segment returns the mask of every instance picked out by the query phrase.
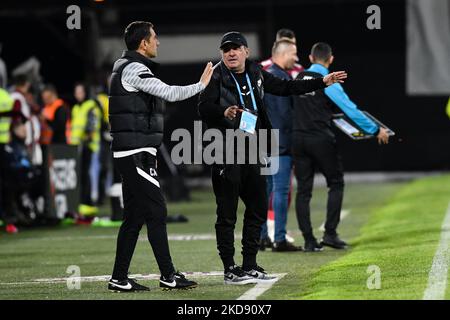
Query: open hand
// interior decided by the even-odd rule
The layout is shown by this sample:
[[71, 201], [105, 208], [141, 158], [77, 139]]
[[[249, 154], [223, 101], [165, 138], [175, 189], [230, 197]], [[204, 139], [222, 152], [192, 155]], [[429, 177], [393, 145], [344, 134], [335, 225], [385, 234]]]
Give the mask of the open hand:
[[204, 70], [200, 80], [205, 87], [209, 84], [211, 77], [213, 73], [213, 69], [212, 62], [208, 62]]
[[323, 78], [323, 82], [328, 86], [329, 86], [335, 83], [341, 83], [345, 82], [343, 80], [347, 78], [347, 73], [344, 71], [340, 71], [336, 72], [333, 72], [327, 75]]
[[380, 144], [388, 144], [389, 136], [387, 129], [380, 127], [380, 128], [379, 132], [377, 136], [378, 142]]

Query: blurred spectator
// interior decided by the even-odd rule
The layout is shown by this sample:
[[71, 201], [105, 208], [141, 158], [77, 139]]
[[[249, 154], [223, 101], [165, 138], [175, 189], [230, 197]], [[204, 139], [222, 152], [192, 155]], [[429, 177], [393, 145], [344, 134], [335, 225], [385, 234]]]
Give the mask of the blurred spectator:
[[96, 101], [100, 107], [101, 115], [101, 123], [100, 148], [100, 152], [99, 156], [100, 168], [98, 188], [98, 199], [97, 201], [98, 205], [102, 205], [104, 203], [104, 199], [106, 195], [107, 184], [107, 180], [108, 176], [111, 171], [112, 163], [112, 153], [110, 148], [110, 144], [112, 139], [110, 133], [109, 116], [108, 109], [109, 105], [109, 101], [108, 96], [106, 92], [108, 90], [101, 90], [96, 96]]
[[39, 119], [37, 115], [38, 111], [34, 108], [32, 106], [31, 96], [29, 92], [30, 86], [30, 82], [26, 75], [18, 75], [14, 77], [13, 83], [14, 85], [14, 91], [10, 94], [14, 101], [14, 110], [20, 110], [20, 114], [26, 118], [25, 125], [27, 133], [25, 139], [25, 144], [27, 147], [31, 156], [32, 163], [35, 165], [41, 165], [43, 162], [42, 150], [39, 144], [40, 134], [41, 129]]
[[59, 98], [56, 88], [52, 85], [46, 85], [42, 91], [41, 95], [44, 106], [41, 114], [50, 128], [46, 131], [44, 144], [67, 144], [70, 137], [70, 112], [69, 108], [63, 100]]
[[[0, 58], [0, 88], [6, 88], [7, 84], [7, 69], [3, 59]], [[2, 43], [0, 43], [0, 54], [1, 56], [2, 50]]]
[[36, 176], [25, 142], [27, 136], [26, 117], [19, 117], [14, 120], [11, 126], [11, 139], [10, 143], [6, 145], [4, 150], [5, 172], [4, 176], [5, 182], [4, 186], [5, 206], [5, 215], [6, 231], [9, 233], [17, 233], [18, 230], [16, 226], [17, 222], [29, 223], [36, 218], [36, 211], [34, 202], [31, 198], [30, 194], [33, 188]]
[[[92, 163], [93, 155], [99, 151], [100, 145], [101, 114], [100, 109], [96, 101], [87, 97], [86, 87], [82, 84], [76, 84], [74, 90], [74, 95], [77, 102], [72, 108], [71, 121], [71, 133], [70, 144], [79, 146], [80, 155], [81, 197], [79, 208], [79, 212], [84, 218], [79, 220], [78, 223], [91, 223], [98, 210], [92, 198], [92, 190], [93, 180], [90, 174], [90, 170]], [[98, 175], [98, 172], [93, 173]]]
[[11, 120], [13, 109], [14, 102], [7, 91], [0, 87], [0, 219], [5, 221], [5, 212], [4, 210], [5, 206], [5, 202], [7, 199], [4, 195], [5, 179], [6, 171], [6, 164], [4, 152], [5, 152], [5, 147], [10, 141], [11, 137], [10, 132]]

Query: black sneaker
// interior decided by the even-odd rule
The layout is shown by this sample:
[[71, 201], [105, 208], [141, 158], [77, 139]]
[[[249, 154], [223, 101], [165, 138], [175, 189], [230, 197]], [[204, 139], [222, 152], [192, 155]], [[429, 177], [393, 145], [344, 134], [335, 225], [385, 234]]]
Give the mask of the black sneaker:
[[274, 242], [272, 249], [273, 252], [295, 252], [302, 251], [302, 248], [291, 243], [286, 240], [279, 242]]
[[244, 285], [253, 283], [257, 283], [257, 281], [255, 281], [255, 278], [250, 276], [245, 272], [244, 272], [239, 266], [235, 265], [228, 268], [229, 269], [224, 271], [224, 282], [225, 284], [234, 285]]
[[348, 246], [348, 244], [344, 241], [339, 238], [337, 234], [336, 235], [332, 235], [324, 234], [323, 239], [322, 237], [321, 245], [328, 246], [337, 249], [346, 249]]
[[245, 270], [244, 268], [245, 273], [251, 277], [258, 283], [263, 283], [272, 282], [277, 280], [277, 277], [273, 276], [269, 276], [262, 267], [258, 266]]
[[272, 248], [273, 246], [273, 244], [270, 238], [269, 237], [265, 237], [265, 238], [260, 239], [259, 244], [259, 250], [261, 251], [265, 251], [266, 248]]
[[318, 243], [316, 239], [313, 239], [309, 240], [305, 240], [305, 244], [304, 249], [305, 252], [319, 252], [323, 251], [323, 246]]
[[108, 285], [108, 289], [115, 292], [128, 292], [143, 291], [147, 291], [151, 290], [147, 287], [139, 284], [134, 280], [132, 279], [128, 279], [121, 281], [110, 279]]
[[167, 290], [178, 289], [191, 289], [196, 287], [199, 285], [195, 282], [187, 279], [186, 278], [182, 273], [178, 272], [176, 272], [167, 277], [161, 276], [160, 279], [160, 287]]

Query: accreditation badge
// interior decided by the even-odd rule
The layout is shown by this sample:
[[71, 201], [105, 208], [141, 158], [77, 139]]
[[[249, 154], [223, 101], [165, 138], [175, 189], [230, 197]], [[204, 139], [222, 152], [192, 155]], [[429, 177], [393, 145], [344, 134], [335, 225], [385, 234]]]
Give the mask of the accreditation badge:
[[255, 134], [256, 128], [257, 116], [249, 112], [245, 111], [243, 111], [241, 115], [241, 117], [239, 129], [240, 129], [251, 134]]

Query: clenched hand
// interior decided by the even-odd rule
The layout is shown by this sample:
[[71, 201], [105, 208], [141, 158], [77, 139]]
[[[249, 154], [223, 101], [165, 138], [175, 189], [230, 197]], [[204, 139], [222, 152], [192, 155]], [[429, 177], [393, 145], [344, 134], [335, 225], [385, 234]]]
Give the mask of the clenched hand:
[[236, 117], [237, 113], [239, 110], [237, 106], [234, 105], [229, 107], [224, 111], [224, 115], [227, 119], [232, 120]]

